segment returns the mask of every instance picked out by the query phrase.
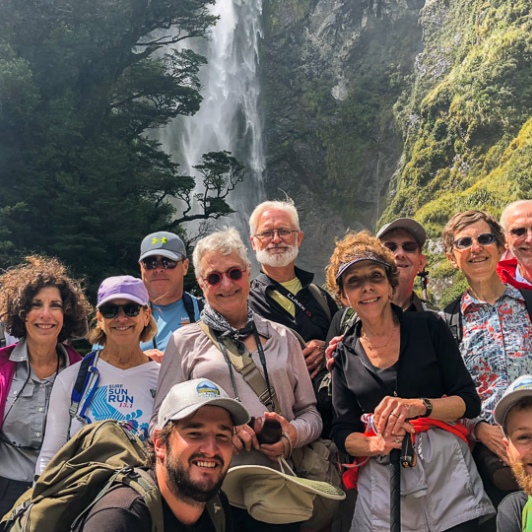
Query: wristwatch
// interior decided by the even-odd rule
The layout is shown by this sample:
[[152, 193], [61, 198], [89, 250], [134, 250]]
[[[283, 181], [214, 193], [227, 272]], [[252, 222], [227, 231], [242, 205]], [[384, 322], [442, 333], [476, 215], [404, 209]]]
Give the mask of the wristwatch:
[[432, 401], [426, 398], [421, 398], [421, 400], [426, 409], [426, 410], [423, 416], [420, 417], [430, 417], [431, 414], [433, 409], [433, 406]]

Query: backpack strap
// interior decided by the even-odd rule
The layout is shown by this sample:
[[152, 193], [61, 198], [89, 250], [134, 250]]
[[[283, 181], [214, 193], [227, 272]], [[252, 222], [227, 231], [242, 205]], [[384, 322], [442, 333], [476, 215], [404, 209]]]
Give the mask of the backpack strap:
[[[88, 385], [93, 375], [96, 375], [96, 381], [94, 384], [91, 394], [86, 400], [80, 413], [81, 418], [89, 405], [96, 388], [97, 383], [99, 379], [99, 373], [96, 367], [96, 365], [98, 358], [98, 351], [93, 351], [85, 356], [81, 362], [77, 377], [71, 395], [71, 404], [69, 409], [70, 421], [70, 425], [77, 414], [79, 406]], [[69, 425], [68, 436], [70, 440], [70, 427]]]
[[0, 348], [2, 348], [6, 347], [6, 344], [5, 327], [4, 323], [0, 323]]
[[262, 404], [270, 411], [272, 411], [272, 405], [270, 401], [270, 392], [274, 408], [277, 413], [282, 412], [275, 390], [268, 386], [264, 377], [253, 360], [251, 356], [242, 355], [232, 341], [228, 339], [219, 340], [212, 329], [207, 326], [201, 319], [197, 323], [204, 332], [218, 349], [224, 353], [224, 347], [230, 362], [236, 371], [241, 374], [246, 382], [258, 397]]
[[311, 283], [308, 287], [315, 300], [318, 302], [324, 311], [327, 316], [329, 323], [332, 319], [331, 311], [328, 305], [327, 299], [325, 295], [321, 289], [315, 284]]
[[190, 323], [196, 322], [196, 310], [198, 314], [201, 310], [199, 307], [198, 301], [194, 298], [187, 292], [183, 292], [183, 297], [182, 297], [185, 309], [189, 317]]
[[70, 530], [75, 532], [79, 530], [93, 506], [109, 492], [114, 487], [119, 484], [124, 484], [135, 490], [143, 499], [150, 513], [152, 525], [151, 532], [164, 532], [164, 521], [161, 496], [159, 488], [156, 482], [146, 470], [138, 468], [128, 467], [117, 470], [115, 473], [98, 493], [91, 503], [80, 513], [72, 523]]
[[458, 345], [461, 343], [463, 336], [462, 318], [461, 311], [461, 302], [462, 296], [460, 296], [447, 306], [443, 311], [443, 318], [450, 330]]
[[206, 506], [208, 512], [216, 532], [226, 532], [226, 521], [224, 509], [221, 499], [218, 493], [215, 496], [207, 501]]
[[524, 289], [519, 288], [519, 291], [522, 295], [525, 301], [526, 308], [529, 315], [531, 322], [532, 320], [532, 290]]
[[341, 317], [340, 324], [340, 328], [341, 334], [345, 334], [347, 331], [353, 324], [357, 316], [356, 312], [350, 307], [346, 307], [343, 312]]

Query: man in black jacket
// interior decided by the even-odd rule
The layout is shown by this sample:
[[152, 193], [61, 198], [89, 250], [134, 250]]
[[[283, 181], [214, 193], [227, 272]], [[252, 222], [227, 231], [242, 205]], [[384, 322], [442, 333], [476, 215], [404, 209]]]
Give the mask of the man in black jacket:
[[252, 282], [250, 296], [250, 304], [252, 309], [263, 317], [282, 324], [294, 330], [304, 342], [303, 352], [311, 379], [315, 379], [324, 367], [324, 356], [325, 340], [332, 317], [338, 308], [329, 294], [312, 283], [314, 275], [294, 266], [304, 235], [300, 228], [298, 214], [293, 202], [289, 201], [266, 201], [257, 206], [250, 217], [250, 226], [251, 242], [262, 271]]

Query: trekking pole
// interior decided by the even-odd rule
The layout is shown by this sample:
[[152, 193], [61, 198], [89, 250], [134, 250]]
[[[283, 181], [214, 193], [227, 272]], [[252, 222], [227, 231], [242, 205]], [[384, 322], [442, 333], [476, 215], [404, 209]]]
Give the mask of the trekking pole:
[[401, 530], [400, 493], [400, 459], [401, 449], [393, 449], [390, 453], [390, 532], [400, 532]]

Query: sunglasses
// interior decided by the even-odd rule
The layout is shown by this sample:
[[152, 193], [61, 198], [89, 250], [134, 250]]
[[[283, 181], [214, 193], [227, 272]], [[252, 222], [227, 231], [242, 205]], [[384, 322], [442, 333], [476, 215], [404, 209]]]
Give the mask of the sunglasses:
[[400, 247], [402, 248], [404, 252], [411, 253], [416, 252], [419, 248], [417, 242], [413, 241], [408, 241], [401, 244], [394, 242], [385, 242], [383, 245], [393, 253]]
[[207, 282], [209, 285], [214, 286], [220, 283], [224, 276], [233, 281], [237, 281], [241, 279], [246, 268], [242, 269], [234, 267], [224, 272], [220, 272], [214, 271], [207, 275], [203, 280]]
[[134, 303], [129, 303], [124, 305], [106, 304], [98, 308], [99, 312], [104, 318], [108, 319], [112, 319], [116, 317], [119, 313], [121, 308], [125, 316], [130, 317], [135, 317], [139, 315], [141, 307], [141, 305]]
[[482, 246], [486, 246], [492, 244], [496, 241], [495, 235], [490, 233], [479, 234], [478, 237], [464, 237], [460, 238], [453, 242], [453, 246], [457, 249], [461, 249], [462, 250], [470, 248], [475, 240], [476, 240], [478, 244]]
[[165, 258], [158, 259], [156, 258], [149, 257], [141, 261], [142, 266], [147, 270], [153, 270], [158, 268], [169, 269], [175, 269], [180, 261], [176, 261], [171, 259]]
[[518, 237], [522, 237], [527, 234], [528, 230], [532, 232], [532, 227], [528, 228], [524, 227], [519, 227], [521, 228], [516, 228], [512, 229], [509, 231], [512, 236]]

